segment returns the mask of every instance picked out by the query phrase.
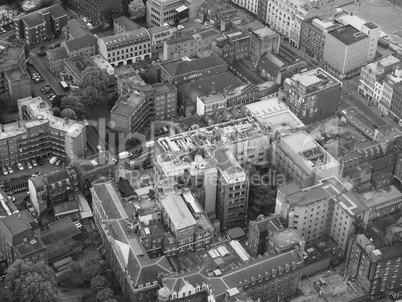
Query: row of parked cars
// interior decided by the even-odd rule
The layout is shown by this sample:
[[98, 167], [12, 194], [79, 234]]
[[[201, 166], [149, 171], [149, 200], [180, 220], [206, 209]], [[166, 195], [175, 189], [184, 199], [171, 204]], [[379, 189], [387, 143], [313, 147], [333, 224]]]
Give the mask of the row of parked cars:
[[28, 72], [29, 75], [34, 82], [37, 83], [44, 81], [44, 80], [41, 75], [37, 74], [39, 73], [34, 72], [31, 74]]
[[49, 163], [49, 164], [59, 166], [63, 163], [62, 159], [60, 159], [56, 156], [54, 156], [50, 158]]
[[14, 25], [13, 24], [10, 24], [6, 25], [2, 26], [4, 27], [0, 27], [0, 30], [2, 34], [6, 33], [6, 32], [11, 30], [14, 29]]
[[[42, 159], [38, 158], [37, 159], [33, 159], [29, 161], [25, 161], [25, 166], [30, 170], [39, 165], [43, 165]], [[2, 166], [1, 170], [2, 170], [3, 175], [6, 175], [14, 173], [14, 172], [11, 166], [9, 165], [5, 165], [7, 166]], [[17, 168], [21, 171], [25, 169], [24, 165], [21, 163], [17, 163]]]
[[41, 92], [45, 94], [47, 94], [47, 98], [51, 101], [53, 101], [56, 96], [51, 88], [49, 84], [44, 85], [41, 89]]

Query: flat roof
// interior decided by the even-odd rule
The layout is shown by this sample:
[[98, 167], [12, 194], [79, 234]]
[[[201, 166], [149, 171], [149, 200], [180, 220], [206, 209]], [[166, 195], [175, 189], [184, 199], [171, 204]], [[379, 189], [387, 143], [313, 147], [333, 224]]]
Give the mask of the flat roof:
[[363, 193], [359, 194], [361, 193], [353, 192], [353, 193], [360, 201], [368, 207], [371, 207], [379, 205], [382, 203], [394, 200], [402, 197], [402, 193], [393, 185], [390, 186], [385, 188], [384, 188], [376, 190], [371, 190], [367, 192]]
[[347, 25], [343, 27], [329, 32], [330, 36], [331, 35], [346, 45], [350, 45], [362, 40], [368, 38], [368, 35], [356, 29], [352, 26], [351, 25]]

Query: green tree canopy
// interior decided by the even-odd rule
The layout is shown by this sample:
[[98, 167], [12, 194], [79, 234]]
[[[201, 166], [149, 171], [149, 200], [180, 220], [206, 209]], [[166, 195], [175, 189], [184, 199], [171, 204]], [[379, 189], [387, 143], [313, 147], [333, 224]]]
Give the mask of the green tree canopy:
[[1, 298], [2, 301], [13, 302], [18, 302], [22, 301], [31, 302], [54, 302], [58, 301], [58, 295], [56, 283], [53, 271], [48, 266], [41, 262], [37, 263], [24, 262], [23, 260], [17, 260], [7, 269], [6, 284], [6, 288], [5, 297]]
[[109, 287], [109, 282], [105, 277], [101, 275], [98, 275], [91, 279], [90, 283], [91, 289], [95, 292], [97, 292], [104, 288]]
[[84, 262], [82, 270], [82, 277], [88, 282], [90, 282], [92, 278], [93, 278], [101, 273], [103, 268], [102, 269], [102, 264], [100, 263], [98, 259], [89, 259]]
[[141, 0], [133, 0], [128, 4], [128, 8], [131, 15], [134, 19], [141, 18], [145, 16], [146, 14], [146, 8], [143, 1]]
[[107, 92], [109, 81], [109, 77], [108, 73], [104, 70], [97, 67], [87, 67], [84, 71], [80, 80], [79, 85], [81, 92], [81, 98], [85, 105], [89, 107], [93, 107], [97, 103], [99, 102], [101, 98], [105, 96]]
[[53, 115], [57, 117], [60, 117], [61, 111], [62, 110], [58, 107], [53, 107], [52, 112], [53, 110]]
[[66, 95], [61, 100], [61, 108], [64, 109], [71, 109], [80, 117], [84, 114], [85, 108], [80, 99], [74, 96]]
[[69, 109], [63, 109], [61, 112], [60, 117], [64, 118], [67, 117], [74, 120], [77, 120], [77, 116], [75, 112], [73, 111], [75, 110]]

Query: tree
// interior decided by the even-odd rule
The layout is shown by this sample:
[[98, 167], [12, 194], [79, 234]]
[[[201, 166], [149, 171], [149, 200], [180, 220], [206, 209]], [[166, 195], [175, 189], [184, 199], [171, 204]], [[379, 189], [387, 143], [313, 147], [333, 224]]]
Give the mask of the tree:
[[131, 14], [132, 18], [134, 18], [135, 19], [144, 17], [146, 13], [146, 8], [143, 1], [141, 0], [134, 0], [130, 2], [128, 6], [130, 14]]
[[13, 302], [25, 301], [36, 302], [54, 302], [58, 301], [58, 295], [56, 283], [53, 271], [46, 265], [42, 262], [35, 263], [25, 262], [22, 260], [17, 260], [7, 269], [5, 297], [2, 297], [2, 301]]
[[62, 110], [58, 107], [53, 107], [52, 112], [53, 110], [53, 115], [57, 117], [60, 117], [61, 111]]
[[90, 284], [91, 288], [94, 292], [98, 292], [100, 290], [104, 288], [109, 287], [109, 282], [105, 277], [101, 275], [98, 275], [91, 279]]
[[3, 95], [0, 95], [0, 106], [1, 110], [0, 115], [0, 123], [5, 123], [7, 122], [7, 118], [6, 117], [8, 112], [11, 107], [11, 101], [9, 97], [5, 94], [1, 94]]
[[84, 113], [85, 108], [81, 101], [76, 97], [74, 96], [66, 95], [68, 96], [64, 96], [61, 100], [61, 108], [64, 109], [72, 109], [77, 115], [81, 117]]
[[109, 77], [108, 73], [104, 70], [97, 67], [89, 67], [85, 69], [79, 82], [79, 86], [81, 90], [81, 98], [85, 104], [89, 107], [93, 107], [97, 103], [99, 102], [101, 98], [105, 96], [107, 92], [109, 81]]
[[61, 108], [61, 101], [64, 96], [65, 95], [56, 95], [56, 98], [55, 96], [52, 102], [52, 107], [54, 107], [52, 108], [57, 107]]
[[77, 116], [75, 112], [73, 111], [75, 110], [69, 109], [63, 109], [61, 112], [60, 117], [64, 118], [67, 117], [74, 120], [77, 120]]
[[41, 0], [38, 5], [36, 9], [38, 9], [48, 7], [53, 5], [55, 1], [53, 0]]
[[82, 270], [82, 277], [88, 282], [90, 282], [92, 279], [93, 278], [98, 275], [102, 272], [102, 266], [98, 259], [89, 259], [84, 262]]

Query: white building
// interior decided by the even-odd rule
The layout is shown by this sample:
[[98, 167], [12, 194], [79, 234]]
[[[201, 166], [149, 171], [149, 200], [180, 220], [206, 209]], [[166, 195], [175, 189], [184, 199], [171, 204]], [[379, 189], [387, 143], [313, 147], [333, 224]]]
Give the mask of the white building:
[[246, 9], [254, 14], [257, 14], [258, 4], [259, 0], [234, 0], [231, 2], [237, 5]]

